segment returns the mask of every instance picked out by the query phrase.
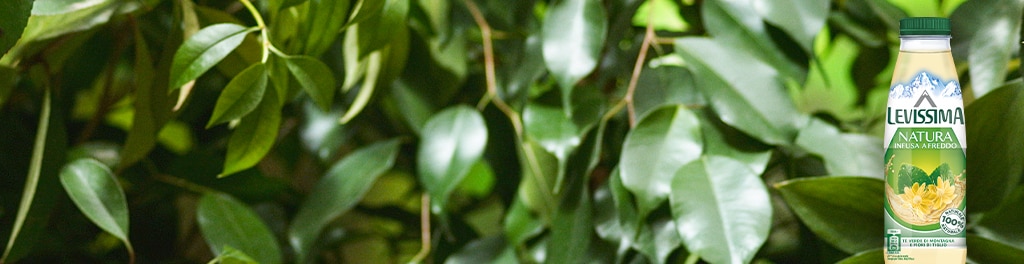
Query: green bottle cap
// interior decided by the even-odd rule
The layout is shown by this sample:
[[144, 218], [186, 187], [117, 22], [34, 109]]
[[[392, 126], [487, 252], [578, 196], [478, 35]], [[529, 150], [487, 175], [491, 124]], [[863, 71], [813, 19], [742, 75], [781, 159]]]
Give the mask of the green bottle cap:
[[910, 18], [905, 18], [900, 20], [900, 35], [950, 35], [951, 31], [950, 20], [946, 18], [932, 17], [912, 17]]

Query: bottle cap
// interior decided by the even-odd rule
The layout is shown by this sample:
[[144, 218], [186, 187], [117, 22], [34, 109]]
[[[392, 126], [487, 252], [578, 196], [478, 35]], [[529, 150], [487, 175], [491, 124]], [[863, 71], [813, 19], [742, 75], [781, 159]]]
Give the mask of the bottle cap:
[[905, 18], [900, 20], [900, 35], [950, 35], [951, 31], [950, 20], [946, 18], [932, 17], [912, 17], [910, 18]]

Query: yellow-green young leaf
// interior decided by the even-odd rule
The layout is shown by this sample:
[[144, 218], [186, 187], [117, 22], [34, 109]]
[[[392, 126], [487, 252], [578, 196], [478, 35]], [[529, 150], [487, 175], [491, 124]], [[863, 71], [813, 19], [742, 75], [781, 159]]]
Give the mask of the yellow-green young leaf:
[[206, 27], [195, 33], [178, 48], [174, 56], [170, 73], [170, 91], [178, 90], [183, 85], [197, 78], [214, 66], [241, 44], [246, 34], [256, 29], [242, 27], [235, 24], [223, 23]]
[[27, 24], [33, 8], [33, 0], [8, 0], [0, 10], [0, 56], [7, 52], [17, 41], [21, 36]]
[[303, 54], [316, 57], [323, 53], [332, 44], [346, 22], [344, 18], [348, 16], [350, 4], [349, 0], [308, 0], [305, 20], [300, 23], [299, 36], [307, 37], [304, 41]]
[[883, 200], [885, 196], [883, 181], [875, 178], [857, 177], [815, 177], [789, 180], [775, 185], [789, 206], [809, 229], [825, 241], [843, 251], [851, 254], [884, 246], [878, 234], [883, 228]]
[[326, 64], [312, 57], [306, 56], [297, 56], [284, 59], [288, 69], [302, 87], [318, 106], [324, 111], [330, 111], [336, 90], [336, 82], [332, 72]]
[[482, 115], [471, 107], [461, 105], [448, 108], [434, 115], [424, 126], [417, 156], [417, 170], [421, 181], [431, 197], [432, 211], [437, 214], [443, 213], [449, 195], [456, 188], [472, 167], [482, 156], [488, 137], [488, 131]]
[[623, 146], [620, 168], [623, 185], [635, 195], [640, 218], [643, 218], [667, 199], [672, 191], [671, 184], [674, 176], [680, 167], [699, 158], [703, 150], [701, 129], [698, 118], [684, 106], [680, 105], [665, 106], [653, 111], [639, 121], [637, 125], [626, 137]]
[[997, 206], [1011, 190], [1021, 182], [1021, 176], [1024, 172], [1024, 152], [1019, 148], [1024, 145], [1024, 111], [1024, 86], [1018, 81], [997, 89], [970, 104], [965, 111], [967, 125], [967, 172], [981, 177], [970, 177], [970, 182], [967, 186], [968, 206], [974, 212], [985, 212]]
[[128, 239], [129, 229], [129, 216], [127, 202], [122, 188], [108, 167], [96, 160], [89, 158], [76, 160], [64, 166], [60, 174], [60, 181], [70, 198], [86, 217], [103, 230], [124, 242], [131, 252], [131, 244]]
[[874, 249], [860, 252], [842, 260], [835, 264], [874, 264], [879, 262], [884, 259], [884, 255], [881, 248], [876, 248], [878, 249]]
[[235, 248], [247, 254], [259, 263], [269, 264], [282, 263], [280, 248], [275, 237], [268, 227], [264, 224], [257, 214], [246, 205], [225, 194], [213, 193], [206, 193], [200, 199], [196, 213], [197, 221], [201, 232], [211, 251], [216, 255], [228, 254], [230, 252], [221, 252], [222, 249]]
[[224, 177], [251, 167], [257, 164], [270, 150], [276, 140], [280, 123], [281, 115], [280, 111], [281, 107], [275, 89], [268, 89], [256, 110], [243, 118], [233, 132], [228, 143], [224, 169], [218, 177]]
[[691, 254], [695, 254], [711, 263], [749, 263], [768, 236], [772, 220], [772, 208], [768, 192], [759, 175], [749, 170], [745, 164], [727, 157], [713, 156], [704, 156], [678, 169], [671, 184], [673, 191], [670, 197], [671, 212], [681, 239]]
[[607, 33], [607, 16], [601, 1], [585, 0], [559, 0], [553, 2], [549, 7], [542, 26], [543, 56], [548, 69], [558, 82], [561, 89], [564, 109], [571, 109], [569, 105], [573, 88], [580, 80], [591, 73], [598, 64]]
[[289, 229], [288, 236], [289, 242], [297, 254], [298, 263], [307, 263], [306, 259], [318, 253], [310, 251], [324, 228], [334, 220], [349, 210], [358, 203], [373, 185], [377, 178], [391, 168], [399, 151], [399, 140], [389, 140], [380, 143], [376, 143], [358, 150], [334, 165], [317, 184], [301, 206]]
[[36, 243], [37, 237], [41, 235], [49, 219], [50, 213], [56, 201], [56, 195], [59, 191], [58, 176], [60, 166], [64, 161], [67, 135], [61, 113], [59, 103], [53, 102], [56, 98], [49, 89], [45, 89], [32, 155], [30, 160], [29, 169], [18, 210], [3, 255], [0, 259], [2, 263], [12, 263], [16, 262], [26, 255]]
[[232, 79], [223, 90], [217, 101], [212, 115], [207, 125], [207, 128], [232, 120], [244, 117], [258, 107], [264, 95], [267, 85], [268, 76], [265, 65], [261, 63], [257, 63], [250, 66], [244, 70]]
[[1024, 263], [1024, 249], [1010, 246], [978, 235], [967, 234], [967, 243], [972, 246], [968, 253], [968, 259], [973, 263]]

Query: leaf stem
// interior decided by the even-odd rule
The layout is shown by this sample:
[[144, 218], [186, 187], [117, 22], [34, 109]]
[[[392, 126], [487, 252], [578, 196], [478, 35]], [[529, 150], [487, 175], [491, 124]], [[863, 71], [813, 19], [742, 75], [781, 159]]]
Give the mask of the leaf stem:
[[624, 101], [628, 113], [629, 123], [630, 127], [635, 127], [636, 123], [636, 113], [634, 101], [634, 96], [640, 75], [644, 66], [649, 48], [650, 46], [654, 45], [653, 41], [656, 37], [652, 24], [653, 12], [650, 11], [653, 9], [653, 2], [649, 2], [648, 9], [648, 13], [643, 41], [637, 58], [633, 70], [628, 86], [627, 91], [622, 101]]
[[431, 240], [430, 209], [430, 197], [427, 193], [423, 193], [421, 200], [421, 219], [420, 217], [421, 225], [421, 250], [411, 259], [409, 263], [422, 263], [429, 254], [431, 250]]
[[150, 173], [154, 180], [174, 186], [199, 194], [212, 193], [220, 193], [216, 190], [208, 187], [193, 183], [185, 179], [177, 177], [170, 176], [159, 172], [156, 167], [152, 162], [153, 161], [147, 159], [143, 161], [144, 166]]
[[267, 27], [259, 11], [255, 7], [249, 0], [239, 0], [246, 8], [251, 14], [254, 18], [257, 23], [258, 27], [261, 32], [262, 43], [262, 55], [261, 62], [265, 63], [268, 61], [270, 53], [270, 48], [273, 46], [270, 42]]

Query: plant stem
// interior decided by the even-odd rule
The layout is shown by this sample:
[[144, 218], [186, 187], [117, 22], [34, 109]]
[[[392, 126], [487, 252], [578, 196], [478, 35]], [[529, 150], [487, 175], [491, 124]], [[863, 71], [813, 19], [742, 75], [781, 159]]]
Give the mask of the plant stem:
[[431, 251], [431, 239], [430, 212], [430, 197], [427, 193], [423, 193], [421, 200], [421, 219], [420, 217], [421, 225], [421, 249], [410, 261], [410, 263], [420, 263], [424, 261]]
[[634, 96], [639, 78], [646, 60], [647, 54], [651, 45], [654, 45], [653, 41], [656, 37], [653, 29], [652, 22], [653, 12], [650, 11], [653, 9], [653, 2], [649, 2], [648, 9], [648, 15], [646, 23], [645, 33], [639, 53], [635, 63], [625, 96], [622, 100], [624, 101], [627, 109], [630, 127], [635, 127], [636, 123], [636, 113], [634, 101]]
[[271, 45], [267, 28], [261, 14], [249, 0], [239, 0], [246, 8], [251, 14], [254, 18], [261, 32], [262, 43], [262, 55], [261, 62], [265, 63], [268, 61], [270, 53], [270, 47]]

